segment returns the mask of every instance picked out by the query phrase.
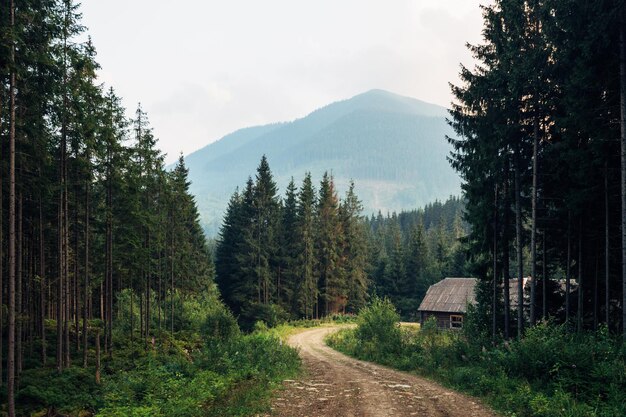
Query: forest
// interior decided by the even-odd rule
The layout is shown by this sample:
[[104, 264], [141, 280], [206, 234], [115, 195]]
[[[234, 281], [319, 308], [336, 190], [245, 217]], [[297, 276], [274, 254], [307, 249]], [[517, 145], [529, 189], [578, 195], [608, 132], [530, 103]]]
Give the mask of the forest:
[[[40, 0], [2, 4], [0, 19], [2, 38], [0, 50], [1, 219], [0, 244], [0, 376], [2, 413], [11, 416], [42, 412], [46, 415], [92, 413], [99, 411], [100, 415], [169, 415], [174, 407], [178, 415], [231, 414], [223, 394], [244, 381], [249, 391], [265, 397], [269, 380], [294, 371], [298, 365], [297, 356], [272, 337], [241, 335], [233, 317], [222, 304], [213, 280], [215, 268], [200, 225], [195, 199], [189, 192], [188, 172], [182, 155], [172, 170], [167, 168], [146, 114], [139, 104], [132, 118], [128, 118], [120, 96], [97, 80], [96, 50], [82, 25], [78, 5], [68, 0]], [[227, 358], [239, 351], [240, 362], [235, 367]], [[280, 356], [284, 369], [268, 365]], [[188, 384], [190, 392], [180, 393], [179, 384]], [[146, 396], [146, 392], [162, 392], [159, 398]]]
[[388, 299], [395, 305], [403, 320], [418, 321], [417, 309], [429, 286], [446, 277], [466, 277], [469, 272], [465, 257], [465, 250], [462, 242], [469, 232], [469, 225], [463, 220], [464, 201], [457, 197], [451, 197], [446, 201], [427, 204], [423, 209], [389, 214], [385, 216], [379, 213], [366, 219], [369, 253], [367, 267], [368, 275], [372, 280], [369, 294]]
[[444, 276], [462, 276], [465, 272], [464, 252], [459, 240], [467, 234], [467, 226], [462, 219], [463, 201], [453, 196], [446, 203], [434, 202], [419, 210], [366, 217], [362, 215], [362, 207], [356, 192], [356, 185], [352, 183], [343, 199], [338, 198], [332, 175], [324, 174], [317, 191], [309, 172], [305, 176], [299, 189], [292, 178], [282, 199], [279, 195], [267, 158], [263, 156], [254, 178], [249, 177], [244, 189], [232, 195], [217, 242], [215, 262], [217, 284], [224, 301], [238, 317], [243, 328], [251, 328], [258, 319], [272, 325], [291, 319], [316, 319], [335, 314], [355, 314], [366, 305], [371, 293], [389, 297], [398, 307], [405, 319], [415, 318], [419, 304], [429, 286]]
[[[506, 338], [524, 335], [524, 328], [547, 318], [567, 323], [577, 330], [598, 329], [601, 323], [617, 334], [626, 329], [624, 298], [626, 247], [624, 238], [626, 217], [625, 166], [625, 97], [624, 6], [622, 1], [516, 1], [500, 0], [484, 8], [483, 44], [467, 45], [479, 64], [473, 68], [461, 67], [461, 83], [451, 86], [455, 101], [448, 120], [461, 139], [449, 139], [455, 149], [449, 160], [462, 177], [467, 221], [471, 227], [466, 243], [471, 272], [482, 281], [477, 295], [485, 323], [494, 337], [499, 334]], [[512, 317], [508, 292], [510, 279], [531, 276], [527, 311], [519, 308]], [[554, 300], [551, 294], [560, 289], [565, 300]], [[524, 304], [520, 287], [518, 305]]]

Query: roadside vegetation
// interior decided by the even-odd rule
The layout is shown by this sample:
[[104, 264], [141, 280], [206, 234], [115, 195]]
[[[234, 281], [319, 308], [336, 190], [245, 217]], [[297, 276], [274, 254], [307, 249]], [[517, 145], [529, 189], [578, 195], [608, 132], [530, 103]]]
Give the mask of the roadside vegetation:
[[474, 313], [470, 312], [464, 330], [459, 332], [438, 330], [435, 321], [429, 321], [419, 330], [415, 327], [404, 328], [398, 325], [399, 317], [392, 303], [386, 300], [376, 298], [359, 314], [356, 328], [342, 330], [330, 336], [327, 341], [330, 346], [353, 357], [378, 363], [431, 378], [450, 387], [480, 398], [505, 416], [570, 417], [616, 417], [626, 415], [626, 347], [604, 327], [595, 332], [571, 333], [565, 326], [544, 322], [527, 330], [523, 339], [499, 343], [493, 346], [489, 337], [483, 337], [472, 323]]
[[185, 311], [202, 311], [206, 314], [190, 314], [184, 328], [174, 333], [162, 332], [152, 340], [122, 338], [124, 321], [113, 331], [115, 348], [113, 356], [102, 357], [100, 385], [95, 378], [95, 362], [86, 368], [79, 366], [68, 367], [61, 375], [52, 367], [27, 369], [23, 372], [17, 397], [17, 415], [48, 416], [53, 415], [126, 417], [153, 416], [246, 416], [268, 410], [272, 390], [284, 379], [295, 377], [301, 365], [296, 350], [283, 343], [279, 336], [288, 333], [293, 327], [285, 325], [271, 330], [260, 322], [250, 334], [243, 334], [231, 313], [214, 297], [199, 297], [182, 303]]

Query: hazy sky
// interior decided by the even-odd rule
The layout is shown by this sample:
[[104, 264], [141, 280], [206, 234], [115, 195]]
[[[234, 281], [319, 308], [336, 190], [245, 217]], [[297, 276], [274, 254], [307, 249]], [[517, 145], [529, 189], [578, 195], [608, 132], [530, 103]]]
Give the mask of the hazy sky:
[[447, 82], [456, 82], [460, 62], [471, 64], [471, 58], [463, 44], [480, 42], [482, 23], [479, 4], [486, 1], [468, 0], [262, 0], [176, 0], [82, 0], [83, 22], [88, 28], [98, 52], [98, 61], [102, 65], [101, 80], [114, 87], [130, 111], [141, 100], [169, 163], [181, 152], [187, 154], [239, 128], [298, 118], [326, 104], [377, 88], [446, 106], [452, 101]]

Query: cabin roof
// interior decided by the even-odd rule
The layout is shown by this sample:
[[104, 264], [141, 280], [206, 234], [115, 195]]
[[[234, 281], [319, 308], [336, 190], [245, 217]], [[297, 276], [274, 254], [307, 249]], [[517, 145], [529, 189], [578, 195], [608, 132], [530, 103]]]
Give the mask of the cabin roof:
[[467, 309], [467, 305], [475, 303], [475, 294], [474, 292], [477, 281], [475, 278], [446, 278], [441, 281], [430, 286], [418, 310], [419, 311], [441, 312], [452, 313], [465, 313]]

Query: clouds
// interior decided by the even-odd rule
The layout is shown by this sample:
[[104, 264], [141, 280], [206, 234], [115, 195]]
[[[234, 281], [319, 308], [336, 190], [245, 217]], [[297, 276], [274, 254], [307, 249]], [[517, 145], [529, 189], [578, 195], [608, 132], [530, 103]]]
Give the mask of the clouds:
[[188, 153], [236, 129], [254, 124], [294, 119], [332, 101], [340, 100], [373, 88], [381, 88], [444, 105], [451, 100], [447, 82], [456, 80], [459, 62], [469, 63], [470, 57], [464, 46], [465, 41], [476, 42], [480, 39], [481, 17], [477, 0], [398, 0], [391, 2], [360, 0], [297, 2], [290, 0], [235, 0], [227, 2], [182, 0], [177, 2], [161, 0], [108, 1], [83, 2], [84, 21], [93, 37], [104, 72], [100, 77], [112, 84], [131, 109], [140, 101], [149, 113], [161, 146], [171, 161], [182, 151]]

